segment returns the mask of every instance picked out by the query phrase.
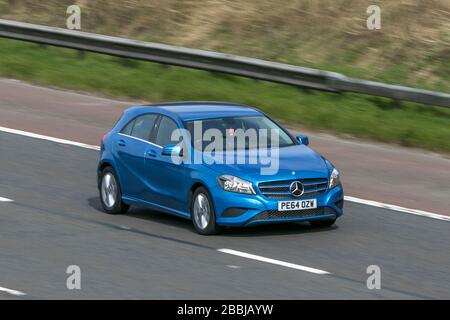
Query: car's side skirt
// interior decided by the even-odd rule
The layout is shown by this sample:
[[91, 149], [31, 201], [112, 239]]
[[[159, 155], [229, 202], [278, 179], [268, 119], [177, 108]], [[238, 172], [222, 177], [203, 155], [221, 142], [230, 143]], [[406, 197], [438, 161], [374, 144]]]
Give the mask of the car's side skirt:
[[164, 206], [147, 201], [131, 197], [124, 195], [123, 197], [122, 195], [122, 200], [127, 204], [133, 205], [137, 205], [147, 207], [155, 210], [160, 211], [178, 216], [183, 218], [190, 219], [191, 219], [191, 217], [190, 213], [177, 210]]

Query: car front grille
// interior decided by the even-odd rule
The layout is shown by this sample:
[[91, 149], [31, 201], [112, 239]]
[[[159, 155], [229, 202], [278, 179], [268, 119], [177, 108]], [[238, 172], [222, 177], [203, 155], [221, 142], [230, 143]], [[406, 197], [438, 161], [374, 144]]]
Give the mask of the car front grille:
[[275, 210], [268, 210], [260, 213], [253, 217], [249, 222], [260, 220], [288, 219], [297, 218], [302, 218], [322, 216], [323, 215], [336, 214], [333, 209], [326, 207], [317, 207], [319, 208], [304, 210], [281, 211]]
[[[263, 195], [269, 198], [280, 199], [299, 199], [313, 197], [324, 193], [327, 191], [328, 183], [328, 179], [324, 178], [312, 178], [308, 179], [298, 179], [277, 181], [263, 182], [258, 184], [258, 188]], [[292, 182], [299, 181], [303, 184], [304, 188], [304, 194], [300, 197], [294, 197], [291, 193], [289, 189]]]

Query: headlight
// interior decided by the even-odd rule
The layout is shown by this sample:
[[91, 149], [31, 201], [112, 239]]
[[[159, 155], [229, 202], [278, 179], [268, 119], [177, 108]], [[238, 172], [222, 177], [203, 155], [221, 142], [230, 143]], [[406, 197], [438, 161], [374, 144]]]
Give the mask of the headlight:
[[255, 194], [255, 192], [253, 188], [252, 183], [234, 176], [228, 175], [223, 175], [218, 178], [220, 186], [226, 191], [248, 194]]
[[340, 184], [340, 175], [339, 171], [335, 168], [334, 167], [330, 175], [329, 188], [330, 189], [334, 188], [335, 187]]

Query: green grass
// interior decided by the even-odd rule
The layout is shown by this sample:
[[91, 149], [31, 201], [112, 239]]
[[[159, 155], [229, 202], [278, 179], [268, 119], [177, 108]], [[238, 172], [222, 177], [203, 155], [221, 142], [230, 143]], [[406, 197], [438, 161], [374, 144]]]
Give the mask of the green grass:
[[260, 108], [272, 116], [293, 126], [341, 134], [349, 134], [354, 136], [426, 149], [443, 153], [450, 153], [450, 110], [410, 103], [400, 103], [385, 99], [353, 94], [335, 94], [309, 90], [226, 75], [119, 58], [90, 53], [81, 54], [77, 51], [10, 40], [0, 39], [0, 76], [21, 79], [44, 85], [98, 93], [121, 98], [141, 99], [153, 102], [184, 100], [214, 100], [236, 102], [252, 105]]

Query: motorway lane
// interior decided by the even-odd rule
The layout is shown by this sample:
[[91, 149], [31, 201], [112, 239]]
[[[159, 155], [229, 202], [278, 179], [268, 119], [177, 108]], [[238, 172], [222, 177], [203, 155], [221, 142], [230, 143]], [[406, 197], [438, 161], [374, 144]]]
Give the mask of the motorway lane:
[[[446, 215], [450, 215], [448, 194], [450, 194], [450, 158], [424, 151], [378, 143], [339, 138], [315, 132], [309, 132], [311, 146], [332, 161], [342, 173], [347, 195]], [[0, 79], [0, 126], [91, 144], [98, 145], [103, 134], [109, 131], [123, 110], [132, 103], [96, 97], [60, 90], [45, 88], [10, 79]], [[306, 132], [298, 128], [292, 128], [293, 132], [298, 131]]]
[[[98, 154], [94, 151], [0, 132], [0, 196], [14, 200], [10, 203], [0, 201], [0, 286], [25, 292], [28, 298], [172, 298], [235, 299], [258, 298], [286, 299], [293, 298], [342, 298], [347, 299], [402, 298], [450, 298], [450, 258], [448, 254], [450, 243], [449, 223], [442, 221], [350, 203], [346, 203], [346, 213], [333, 229], [312, 230], [307, 224], [277, 225], [225, 230], [219, 236], [205, 237], [196, 234], [189, 221], [141, 208], [134, 208], [125, 216], [110, 216], [101, 212], [96, 188], [95, 173]], [[221, 247], [236, 250], [328, 271], [332, 275], [319, 275], [233, 256], [215, 251]], [[82, 291], [70, 291], [65, 288], [66, 277], [65, 270], [70, 264], [80, 265], [82, 272]], [[378, 264], [382, 272], [382, 290], [368, 290], [365, 286], [367, 265]], [[8, 294], [0, 293], [0, 298], [11, 298]]]

